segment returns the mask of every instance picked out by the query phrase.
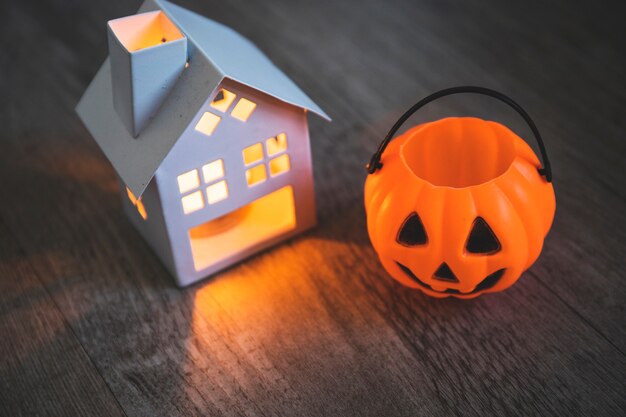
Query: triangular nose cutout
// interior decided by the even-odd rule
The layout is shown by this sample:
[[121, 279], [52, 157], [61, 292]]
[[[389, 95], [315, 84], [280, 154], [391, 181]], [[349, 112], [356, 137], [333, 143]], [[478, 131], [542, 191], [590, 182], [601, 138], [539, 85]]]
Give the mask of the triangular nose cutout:
[[444, 262], [440, 266], [434, 274], [434, 279], [450, 282], [459, 282], [458, 278], [456, 277], [448, 265]]

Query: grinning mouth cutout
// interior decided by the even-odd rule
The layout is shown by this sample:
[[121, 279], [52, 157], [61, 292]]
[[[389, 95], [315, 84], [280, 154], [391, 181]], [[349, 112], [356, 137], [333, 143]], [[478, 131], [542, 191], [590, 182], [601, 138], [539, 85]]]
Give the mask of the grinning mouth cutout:
[[506, 268], [500, 269], [488, 275], [470, 292], [465, 293], [455, 289], [449, 288], [443, 291], [439, 291], [434, 289], [428, 284], [419, 279], [410, 269], [399, 262], [395, 262], [403, 272], [413, 281], [425, 288], [431, 291], [444, 294], [452, 294], [469, 295], [492, 288], [497, 284], [504, 274]]

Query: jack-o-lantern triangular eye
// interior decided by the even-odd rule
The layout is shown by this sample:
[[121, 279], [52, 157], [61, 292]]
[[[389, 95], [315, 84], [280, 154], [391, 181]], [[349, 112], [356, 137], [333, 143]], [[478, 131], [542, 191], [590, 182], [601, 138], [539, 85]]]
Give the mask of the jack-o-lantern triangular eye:
[[428, 240], [426, 232], [421, 220], [417, 213], [413, 212], [407, 217], [399, 231], [397, 238], [397, 242], [405, 246], [413, 246], [426, 244]]
[[477, 254], [491, 254], [497, 252], [502, 248], [499, 241], [492, 230], [483, 218], [477, 217], [474, 222], [466, 244], [466, 248], [467, 252]]

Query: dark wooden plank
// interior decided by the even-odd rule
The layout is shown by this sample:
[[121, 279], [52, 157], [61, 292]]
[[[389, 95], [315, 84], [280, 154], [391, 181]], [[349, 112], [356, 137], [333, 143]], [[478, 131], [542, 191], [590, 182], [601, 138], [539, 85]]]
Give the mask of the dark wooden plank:
[[27, 415], [54, 416], [82, 415], [97, 416], [124, 416], [119, 405], [79, 342], [48, 292], [31, 267], [31, 263], [40, 261], [36, 255], [28, 256], [17, 247], [15, 238], [0, 219], [0, 308], [0, 415], [13, 416]]
[[[105, 54], [104, 20], [134, 12], [137, 5], [112, 2], [68, 5], [59, 1], [5, 5], [3, 30], [15, 40], [0, 57], [0, 68], [19, 67], [0, 78], [0, 91], [7, 100], [7, 112], [0, 112], [0, 179], [0, 216], [23, 250], [19, 261], [34, 259], [28, 267], [41, 278], [40, 290], [47, 292], [128, 415], [261, 415], [414, 414], [619, 415], [625, 410], [624, 305], [624, 238], [622, 181], [624, 161], [623, 120], [617, 116], [624, 103], [624, 92], [609, 85], [625, 85], [618, 14], [599, 9], [581, 10], [566, 3], [514, 6], [491, 2], [460, 4], [444, 2], [257, 2], [180, 3], [231, 25], [253, 39], [336, 119], [332, 124], [311, 120], [320, 221], [318, 229], [234, 268], [212, 280], [183, 291], [175, 289], [171, 279], [122, 216], [113, 171], [71, 110]], [[396, 285], [383, 272], [367, 240], [362, 203], [363, 165], [392, 121], [416, 99], [438, 88], [461, 83], [480, 83], [505, 90], [527, 105], [543, 130], [555, 164], [558, 214], [541, 259], [517, 285], [505, 293], [467, 302], [431, 299]], [[439, 117], [448, 112], [474, 112], [521, 127], [513, 114], [484, 100], [451, 100], [426, 108], [423, 119]], [[6, 393], [33, 402], [30, 392], [11, 386]]]

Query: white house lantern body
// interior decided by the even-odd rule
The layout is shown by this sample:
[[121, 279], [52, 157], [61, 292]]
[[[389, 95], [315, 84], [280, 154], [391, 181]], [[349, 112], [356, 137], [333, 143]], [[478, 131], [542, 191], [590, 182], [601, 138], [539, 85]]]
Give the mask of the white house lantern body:
[[[307, 110], [328, 119], [327, 115], [252, 44], [232, 30], [166, 1], [147, 0], [136, 15], [143, 22], [158, 16], [159, 24], [180, 35], [167, 46], [168, 40], [145, 47], [147, 52], [158, 55], [158, 48], [177, 57], [181, 43], [185, 44], [188, 56], [179, 77], [171, 83], [171, 69], [180, 67], [171, 58], [165, 77], [155, 74], [156, 80], [165, 80], [167, 95], [159, 95], [146, 106], [132, 101], [134, 96], [114, 92], [134, 77], [120, 77], [116, 59], [107, 59], [88, 88], [77, 107], [77, 112], [114, 167], [119, 177], [123, 204], [128, 217], [173, 275], [180, 286], [188, 285], [227, 267], [261, 250], [315, 225], [315, 206], [307, 118]], [[115, 20], [109, 24], [112, 53], [123, 54], [112, 30]], [[146, 123], [135, 124], [134, 104], [147, 115]], [[114, 96], [122, 97], [123, 105], [115, 104]], [[146, 77], [141, 72], [133, 76]]]

